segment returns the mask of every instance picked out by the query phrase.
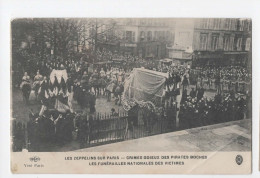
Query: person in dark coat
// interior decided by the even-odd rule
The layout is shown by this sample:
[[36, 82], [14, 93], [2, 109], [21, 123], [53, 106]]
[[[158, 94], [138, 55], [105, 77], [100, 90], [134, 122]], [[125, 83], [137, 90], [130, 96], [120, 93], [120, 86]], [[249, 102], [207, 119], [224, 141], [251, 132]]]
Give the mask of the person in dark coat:
[[191, 98], [195, 98], [196, 96], [196, 92], [193, 87], [192, 90], [190, 92], [190, 96]]
[[167, 112], [168, 124], [169, 122], [168, 126], [170, 130], [175, 130], [176, 128], [176, 122], [177, 106], [175, 102], [171, 103], [173, 102], [171, 102], [169, 107], [167, 109], [166, 114]]
[[78, 139], [82, 148], [84, 145], [89, 143], [90, 140], [89, 133], [90, 135], [89, 122], [86, 118], [87, 117], [83, 117], [81, 116], [79, 120], [78, 133]]
[[186, 89], [188, 87], [189, 83], [188, 79], [186, 75], [184, 75], [184, 78], [182, 83], [183, 87], [183, 89]]
[[74, 114], [70, 113], [70, 111], [68, 110], [65, 117], [64, 118], [64, 131], [65, 129], [64, 136], [64, 141], [67, 142], [71, 141], [72, 139], [72, 133], [74, 129], [74, 125], [73, 120], [75, 116]]
[[81, 78], [81, 79], [80, 83], [81, 81], [81, 86], [84, 86], [82, 87], [88, 90], [89, 88], [89, 76], [85, 70]]
[[72, 80], [71, 75], [68, 75], [68, 78], [66, 83], [67, 87], [69, 93], [73, 92], [73, 84], [74, 86], [73, 82], [73, 78]]
[[63, 123], [64, 119], [62, 115], [63, 114], [59, 114], [58, 118], [54, 121], [55, 127], [55, 134], [56, 142], [60, 145], [64, 144], [63, 136], [64, 122]]
[[132, 131], [133, 130], [133, 126], [137, 126], [138, 124], [138, 106], [137, 104], [131, 108], [128, 112], [128, 121], [127, 119], [128, 123], [128, 129]]
[[96, 103], [96, 96], [95, 95], [91, 93], [90, 96], [89, 102], [90, 112], [92, 114], [96, 111], [95, 107]]
[[185, 103], [183, 102], [187, 101], [187, 89], [184, 89], [182, 93], [181, 103]]
[[203, 87], [202, 87], [198, 89], [197, 96], [197, 100], [201, 100], [199, 99], [203, 98], [204, 94], [205, 91]]
[[217, 91], [217, 94], [221, 94], [222, 91], [221, 86], [220, 80], [221, 80], [220, 74], [218, 74], [215, 79], [215, 83]]

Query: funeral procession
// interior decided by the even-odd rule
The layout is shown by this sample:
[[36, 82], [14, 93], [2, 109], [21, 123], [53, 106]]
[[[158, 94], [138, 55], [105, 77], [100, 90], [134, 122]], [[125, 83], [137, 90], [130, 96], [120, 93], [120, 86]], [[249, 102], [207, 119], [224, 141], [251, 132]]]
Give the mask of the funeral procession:
[[[11, 20], [11, 105], [11, 148], [13, 152], [56, 152], [79, 151], [98, 151], [105, 148], [115, 151], [209, 151], [215, 150], [234, 151], [251, 151], [252, 109], [252, 53], [251, 46], [252, 24], [250, 19], [240, 18], [106, 18], [25, 18]], [[119, 147], [118, 144], [127, 145]]]

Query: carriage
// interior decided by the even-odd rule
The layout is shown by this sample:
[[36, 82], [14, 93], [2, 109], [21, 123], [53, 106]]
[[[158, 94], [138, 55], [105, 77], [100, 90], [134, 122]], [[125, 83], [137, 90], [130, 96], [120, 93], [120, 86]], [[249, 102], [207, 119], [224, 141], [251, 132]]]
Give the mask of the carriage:
[[167, 78], [168, 78], [168, 74], [166, 73], [159, 72], [142, 68], [134, 68], [134, 69], [128, 78], [125, 83], [123, 95], [124, 105], [126, 106], [128, 102], [128, 101], [143, 102], [151, 102], [156, 107], [161, 107], [163, 103], [163, 99], [165, 83]]
[[[165, 94], [165, 84], [169, 74], [165, 73], [159, 72], [142, 68], [135, 68], [130, 75], [125, 81], [124, 90], [122, 98], [122, 104], [124, 109], [128, 112], [129, 116], [129, 120], [132, 121], [132, 125], [137, 126], [144, 129], [150, 133], [156, 132], [157, 128], [159, 127], [166, 131], [169, 125], [172, 125], [173, 121], [171, 121], [164, 116]], [[173, 116], [168, 118], [174, 118]]]

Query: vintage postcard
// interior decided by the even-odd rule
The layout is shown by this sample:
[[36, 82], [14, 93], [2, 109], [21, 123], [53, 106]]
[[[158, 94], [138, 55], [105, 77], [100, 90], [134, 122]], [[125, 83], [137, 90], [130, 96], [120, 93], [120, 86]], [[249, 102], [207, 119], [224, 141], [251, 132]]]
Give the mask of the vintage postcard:
[[22, 18], [11, 20], [11, 170], [13, 174], [48, 173], [72, 173], [77, 174], [88, 173], [196, 174], [251, 174], [252, 123], [252, 20], [244, 18]]

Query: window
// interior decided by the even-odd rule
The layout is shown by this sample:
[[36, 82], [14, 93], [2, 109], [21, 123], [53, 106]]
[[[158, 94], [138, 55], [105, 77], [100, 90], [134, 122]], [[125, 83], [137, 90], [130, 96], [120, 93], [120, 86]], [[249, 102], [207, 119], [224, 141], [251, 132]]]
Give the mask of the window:
[[217, 50], [218, 49], [219, 35], [220, 34], [214, 34], [212, 35], [211, 46], [212, 51], [213, 50]]
[[249, 19], [247, 22], [247, 31], [251, 31], [251, 21]]
[[220, 27], [220, 19], [214, 19], [213, 24], [213, 29], [219, 29]]
[[247, 38], [246, 42], [245, 51], [249, 51], [250, 50], [251, 42], [251, 38]]
[[135, 42], [135, 32], [132, 32], [132, 42]]
[[240, 19], [239, 22], [239, 31], [243, 31], [244, 29], [244, 20]]
[[232, 19], [225, 19], [225, 24], [224, 28], [227, 30], [232, 30], [234, 25], [235, 25], [235, 24]]
[[143, 41], [144, 41], [145, 37], [145, 32], [143, 31], [141, 31], [140, 36], [140, 40]]
[[158, 40], [158, 31], [155, 31], [154, 38], [154, 40]]
[[234, 37], [230, 37], [230, 39], [229, 50], [232, 51], [234, 50]]
[[233, 29], [233, 20], [231, 18], [229, 21], [228, 29], [231, 30]]
[[147, 35], [147, 39], [148, 41], [152, 41], [152, 32], [150, 31], [148, 31]]
[[166, 41], [171, 41], [171, 34], [168, 30], [166, 33]]
[[225, 24], [224, 28], [227, 29], [231, 28], [230, 27], [230, 19], [225, 19]]
[[158, 31], [158, 40], [163, 40], [163, 32], [162, 31]]
[[162, 31], [162, 40], [165, 40], [166, 34], [166, 32], [164, 31]]
[[229, 50], [230, 40], [230, 35], [225, 35], [224, 38], [224, 51], [228, 51]]
[[242, 38], [241, 37], [237, 39], [236, 47], [237, 51], [241, 51], [242, 49]]
[[200, 49], [202, 50], [206, 50], [207, 48], [207, 38], [208, 34], [201, 34], [200, 37]]
[[126, 31], [123, 31], [122, 35], [122, 39], [125, 40], [126, 40]]
[[127, 42], [131, 42], [135, 41], [135, 32], [130, 31], [126, 31], [125, 36], [125, 38]]
[[237, 19], [232, 19], [232, 30], [236, 30], [236, 23]]

